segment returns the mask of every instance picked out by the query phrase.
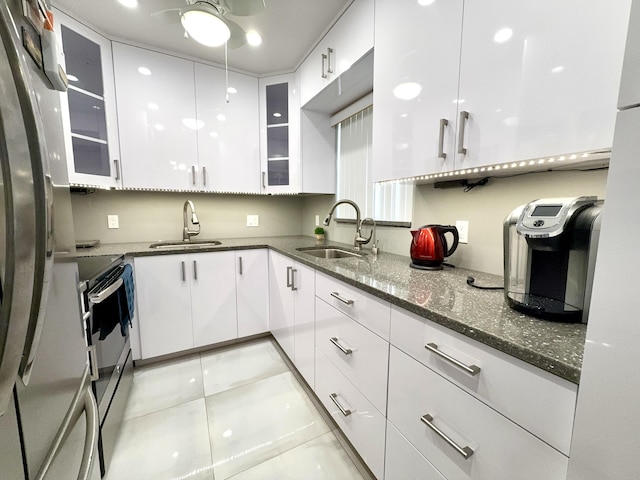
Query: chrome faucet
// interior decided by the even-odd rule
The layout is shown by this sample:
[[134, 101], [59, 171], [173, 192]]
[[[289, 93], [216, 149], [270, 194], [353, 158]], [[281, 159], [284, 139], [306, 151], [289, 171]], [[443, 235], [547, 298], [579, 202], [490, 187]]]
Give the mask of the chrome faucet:
[[[192, 236], [198, 235], [200, 232], [200, 224], [198, 218], [196, 214], [195, 207], [192, 201], [186, 200], [183, 207], [183, 241], [188, 242]], [[187, 213], [189, 206], [191, 210], [191, 215], [190, 220], [193, 225], [197, 226], [197, 230], [189, 230], [189, 218]]]
[[360, 209], [356, 203], [350, 200], [346, 199], [342, 199], [334, 203], [330, 210], [328, 214], [325, 218], [323, 222], [324, 226], [329, 226], [332, 216], [336, 208], [341, 204], [346, 204], [350, 205], [355, 209], [356, 213], [356, 234], [354, 240], [354, 246], [355, 250], [361, 250], [362, 245], [368, 243], [371, 238], [367, 239], [363, 238], [361, 234], [361, 226], [362, 226]]
[[370, 222], [372, 224], [371, 231], [369, 236], [364, 243], [369, 243], [369, 241], [372, 241], [371, 246], [372, 244], [372, 251], [373, 255], [378, 255], [378, 242], [376, 239], [376, 221], [370, 217], [365, 217], [361, 222], [361, 228], [366, 222]]

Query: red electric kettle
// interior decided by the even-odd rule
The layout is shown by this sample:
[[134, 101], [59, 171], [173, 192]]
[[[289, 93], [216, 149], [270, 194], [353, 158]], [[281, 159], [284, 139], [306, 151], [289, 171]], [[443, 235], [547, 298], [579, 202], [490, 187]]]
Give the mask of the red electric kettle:
[[[432, 225], [425, 225], [416, 230], [411, 231], [413, 238], [410, 249], [410, 254], [412, 261], [411, 267], [430, 270], [438, 270], [443, 268], [442, 264], [445, 257], [452, 255], [458, 246], [459, 238], [456, 226]], [[451, 233], [453, 237], [453, 242], [450, 248], [445, 237], [445, 233]]]

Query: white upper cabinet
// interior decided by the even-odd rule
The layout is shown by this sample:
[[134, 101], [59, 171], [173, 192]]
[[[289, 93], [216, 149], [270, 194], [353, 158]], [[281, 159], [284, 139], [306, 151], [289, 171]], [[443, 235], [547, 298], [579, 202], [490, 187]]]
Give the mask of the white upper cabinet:
[[198, 190], [198, 172], [197, 137], [198, 121], [196, 116], [193, 62], [163, 54], [114, 42], [113, 49], [122, 162], [123, 186], [129, 188]]
[[343, 14], [303, 63], [300, 68], [301, 104], [304, 105], [327, 85], [348, 69], [374, 46], [374, 0], [355, 0]]
[[374, 122], [374, 180], [408, 177], [500, 163], [611, 148], [616, 104], [630, 4], [629, 0], [607, 4], [593, 0], [540, 1], [534, 4], [509, 0], [436, 0], [423, 7], [416, 2], [394, 2], [390, 0], [376, 0], [374, 99], [376, 111]]
[[195, 63], [195, 99], [197, 114], [197, 127], [199, 174], [197, 178], [198, 190], [237, 193], [260, 193], [260, 179], [258, 78], [229, 71], [229, 89], [228, 96], [224, 69]]
[[111, 42], [97, 33], [59, 11], [55, 11], [56, 37], [64, 52], [64, 65], [69, 82], [69, 90], [61, 95], [61, 104], [69, 178], [71, 184], [86, 185], [102, 187], [121, 187], [120, 158]]
[[377, 181], [453, 169], [457, 112], [458, 77], [463, 4], [462, 0], [441, 0], [424, 6], [415, 1], [401, 2], [390, 0], [376, 0], [375, 33], [373, 148], [373, 180]]

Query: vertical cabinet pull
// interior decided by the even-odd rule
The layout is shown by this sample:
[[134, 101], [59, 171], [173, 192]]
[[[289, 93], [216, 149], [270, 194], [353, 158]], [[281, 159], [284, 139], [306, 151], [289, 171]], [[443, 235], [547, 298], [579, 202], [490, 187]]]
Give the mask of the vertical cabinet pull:
[[287, 267], [287, 287], [292, 287], [291, 273], [293, 269], [293, 267], [289, 267], [291, 266]]
[[332, 59], [334, 50], [331, 48], [327, 48], [327, 73], [331, 74], [335, 72], [333, 71], [332, 67], [332, 63], [333, 61]]
[[118, 181], [120, 180], [120, 173], [119, 160], [115, 159], [113, 160], [115, 172], [115, 180]]
[[207, 179], [206, 168], [204, 165], [202, 168], [203, 183], [203, 187], [204, 185], [206, 188], [207, 183]]
[[448, 120], [443, 118], [444, 119], [440, 119], [439, 137], [438, 146], [438, 158], [446, 159], [447, 155], [444, 151], [444, 140], [445, 130], [448, 125]]
[[467, 365], [451, 356], [445, 353], [440, 350], [437, 344], [433, 343], [429, 343], [424, 346], [428, 350], [461, 369], [473, 376], [480, 374], [481, 368], [476, 365]]
[[469, 118], [469, 111], [461, 111], [459, 118], [459, 125], [458, 148], [458, 154], [466, 154], [467, 150], [464, 146], [464, 142], [466, 126], [467, 121]]
[[336, 393], [332, 393], [331, 392], [330, 397], [333, 402], [338, 408], [345, 417], [351, 415], [351, 412], [352, 413], [350, 409], [345, 409], [340, 403], [337, 398], [337, 394]]
[[186, 268], [185, 263], [183, 260], [181, 263], [182, 281], [186, 281]]
[[193, 262], [193, 266], [194, 280], [196, 280], [198, 279], [197, 274], [197, 262], [195, 259]]
[[195, 165], [192, 165], [192, 183], [195, 187], [196, 183], [196, 169]]
[[321, 64], [322, 70], [321, 77], [325, 79], [327, 78], [326, 68], [327, 56], [326, 54], [321, 54]]
[[240, 257], [238, 258], [239, 262], [239, 274], [242, 275], [243, 273], [243, 266], [242, 257]]
[[419, 419], [425, 424], [439, 436], [447, 443], [451, 446], [461, 455], [466, 459], [472, 456], [475, 451], [468, 446], [462, 447], [452, 440], [452, 439], [436, 426], [433, 423], [433, 417], [427, 413]]
[[291, 290], [294, 291], [298, 290], [298, 289], [295, 285], [295, 274], [297, 271], [297, 269], [292, 268], [291, 273]]
[[266, 178], [266, 172], [263, 171], [262, 174], [262, 185], [263, 189], [266, 189], [265, 176]]

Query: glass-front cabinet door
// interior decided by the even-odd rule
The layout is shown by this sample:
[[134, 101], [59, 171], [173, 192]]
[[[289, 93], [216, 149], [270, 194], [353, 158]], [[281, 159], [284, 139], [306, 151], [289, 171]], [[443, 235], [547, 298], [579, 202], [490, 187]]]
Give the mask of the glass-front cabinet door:
[[261, 187], [262, 193], [300, 193], [300, 151], [299, 130], [300, 126], [299, 111], [299, 94], [294, 75], [281, 75], [260, 80], [261, 126], [261, 154], [262, 158]]
[[56, 12], [55, 20], [60, 25], [57, 30], [64, 53], [65, 68], [69, 82], [68, 92], [63, 94], [61, 105], [66, 136], [66, 144], [69, 178], [70, 184], [103, 187], [121, 187], [121, 176], [115, 106], [115, 93], [112, 61], [111, 42], [98, 34], [60, 12]]

